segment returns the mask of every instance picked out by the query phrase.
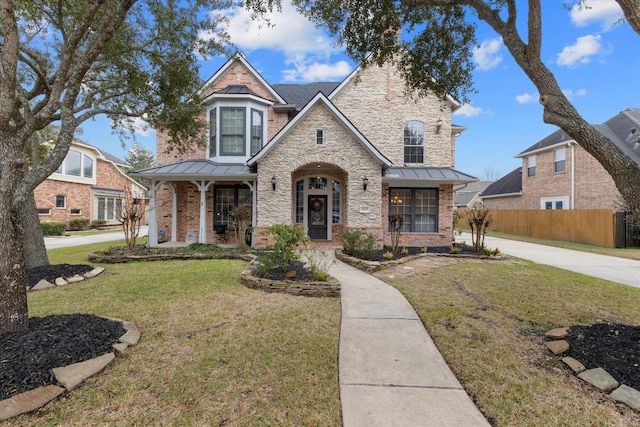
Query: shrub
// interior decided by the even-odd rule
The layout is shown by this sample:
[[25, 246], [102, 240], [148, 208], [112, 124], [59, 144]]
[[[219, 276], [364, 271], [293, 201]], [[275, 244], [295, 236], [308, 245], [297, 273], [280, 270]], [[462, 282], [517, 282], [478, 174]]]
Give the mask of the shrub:
[[421, 253], [427, 253], [428, 250], [427, 246], [424, 246], [420, 248]]
[[401, 254], [404, 255], [408, 255], [409, 251], [406, 247], [403, 247], [401, 250]]
[[384, 258], [388, 260], [392, 259], [394, 257], [394, 253], [390, 251], [386, 251], [383, 255], [383, 259]]
[[327, 254], [319, 249], [309, 242], [305, 242], [305, 257], [310, 265], [311, 272], [318, 281], [325, 281], [327, 273], [331, 265], [335, 262], [327, 258]]
[[71, 219], [69, 222], [69, 229], [72, 230], [85, 230], [89, 228], [90, 223], [90, 219], [86, 218], [74, 218], [76, 219]]
[[42, 222], [41, 224], [42, 232], [44, 236], [58, 236], [62, 235], [66, 232], [67, 228], [67, 224], [63, 222]]
[[286, 271], [288, 264], [298, 259], [298, 257], [295, 250], [300, 243], [308, 241], [309, 237], [305, 234], [303, 225], [299, 224], [295, 225], [275, 224], [268, 229], [265, 233], [274, 236], [275, 242], [274, 241], [273, 256], [276, 263], [279, 264], [283, 271]]
[[98, 228], [106, 225], [106, 220], [92, 220], [90, 224], [90, 228], [96, 229]]
[[462, 248], [455, 246], [451, 246], [449, 252], [452, 254], [457, 254], [461, 253], [462, 249]]
[[369, 233], [364, 233], [360, 230], [344, 230], [342, 236], [343, 252], [349, 255], [358, 256], [367, 259], [372, 259], [376, 251], [375, 244], [375, 237]]

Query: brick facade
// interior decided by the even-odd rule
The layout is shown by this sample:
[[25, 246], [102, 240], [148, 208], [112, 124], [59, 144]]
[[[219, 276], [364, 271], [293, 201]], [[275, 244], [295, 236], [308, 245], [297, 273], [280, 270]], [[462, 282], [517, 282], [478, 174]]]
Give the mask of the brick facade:
[[[98, 218], [97, 209], [97, 197], [96, 188], [118, 191], [128, 190], [137, 194], [144, 194], [145, 189], [125, 175], [113, 162], [96, 157], [92, 157], [94, 161], [94, 179], [71, 177], [56, 173], [38, 185], [34, 191], [35, 202], [38, 209], [50, 209], [50, 214], [39, 214], [40, 221], [68, 222], [74, 219], [87, 219], [91, 221]], [[64, 208], [56, 208], [56, 199], [58, 195], [64, 196], [66, 203]], [[81, 212], [72, 214], [72, 210], [78, 210]], [[111, 223], [119, 223], [114, 219]], [[110, 196], [121, 198], [121, 196]]]
[[559, 172], [554, 172], [554, 151], [558, 146], [548, 150], [536, 153], [536, 174], [532, 177], [527, 177], [527, 157], [523, 157], [522, 196], [494, 197], [483, 199], [484, 207], [491, 209], [541, 209], [541, 199], [567, 197], [569, 202], [567, 208], [571, 208], [572, 182], [573, 176], [573, 209], [618, 209], [621, 197], [610, 175], [595, 158], [580, 146], [575, 144], [565, 146], [566, 150], [565, 171]]

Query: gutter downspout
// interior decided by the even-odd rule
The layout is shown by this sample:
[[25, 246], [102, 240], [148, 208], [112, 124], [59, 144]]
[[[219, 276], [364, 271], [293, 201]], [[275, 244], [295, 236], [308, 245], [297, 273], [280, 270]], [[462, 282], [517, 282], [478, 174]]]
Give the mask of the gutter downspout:
[[569, 146], [571, 147], [571, 194], [570, 209], [575, 209], [575, 153], [575, 142], [569, 142]]

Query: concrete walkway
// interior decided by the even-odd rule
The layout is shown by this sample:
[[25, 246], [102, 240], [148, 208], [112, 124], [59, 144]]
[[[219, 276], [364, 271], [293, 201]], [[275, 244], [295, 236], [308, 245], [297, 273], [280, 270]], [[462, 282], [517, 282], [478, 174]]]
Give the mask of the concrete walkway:
[[[484, 246], [493, 249], [498, 247], [503, 254], [533, 261], [539, 264], [544, 264], [571, 271], [631, 286], [640, 288], [640, 261], [549, 246], [544, 245], [486, 236]], [[459, 242], [464, 241], [471, 245], [471, 236], [468, 232], [455, 239]]]
[[375, 426], [393, 427], [430, 426], [436, 427], [461, 426], [469, 427], [490, 425], [475, 406], [445, 362], [416, 313], [401, 293], [375, 277], [337, 260], [328, 272], [341, 282], [342, 319], [339, 349], [339, 375], [343, 422], [344, 427]]

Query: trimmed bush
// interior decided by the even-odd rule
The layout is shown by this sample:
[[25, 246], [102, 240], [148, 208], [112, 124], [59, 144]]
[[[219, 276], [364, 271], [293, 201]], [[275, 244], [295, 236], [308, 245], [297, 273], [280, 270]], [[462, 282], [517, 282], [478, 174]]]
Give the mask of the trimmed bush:
[[364, 233], [360, 230], [343, 230], [342, 236], [343, 252], [348, 255], [357, 256], [367, 259], [371, 259], [376, 252], [375, 243], [375, 238], [372, 234]]
[[44, 236], [58, 236], [62, 235], [66, 232], [67, 228], [67, 224], [63, 222], [42, 222], [41, 225], [42, 231]]
[[90, 228], [91, 228], [95, 229], [106, 225], [106, 220], [93, 220], [92, 222], [91, 220]]
[[85, 230], [89, 228], [90, 223], [90, 219], [86, 218], [74, 218], [76, 219], [71, 219], [69, 222], [69, 229], [72, 230]]

